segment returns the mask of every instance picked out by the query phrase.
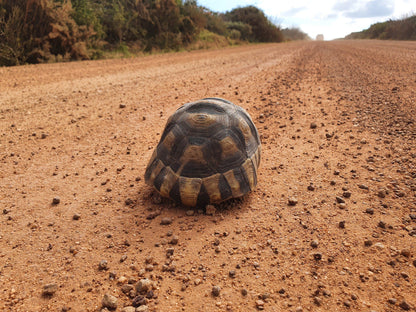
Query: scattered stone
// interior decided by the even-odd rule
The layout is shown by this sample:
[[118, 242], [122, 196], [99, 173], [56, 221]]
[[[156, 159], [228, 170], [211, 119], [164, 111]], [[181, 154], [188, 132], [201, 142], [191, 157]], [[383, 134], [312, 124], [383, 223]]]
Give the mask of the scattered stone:
[[344, 191], [346, 192], [343, 192], [343, 197], [346, 198], [350, 198], [352, 194], [352, 193], [348, 191]]
[[409, 258], [411, 256], [411, 252], [410, 249], [402, 249], [400, 253], [401, 253], [401, 255], [407, 258]]
[[121, 311], [122, 312], [135, 312], [136, 310], [136, 308], [132, 306], [128, 306], [124, 307]]
[[349, 307], [351, 306], [351, 302], [348, 300], [346, 300], [343, 302], [344, 306]]
[[316, 129], [317, 128], [317, 124], [314, 122], [313, 121], [310, 125], [311, 130], [312, 129]]
[[191, 209], [189, 210], [187, 210], [186, 213], [187, 216], [193, 216], [195, 213], [195, 211]]
[[142, 305], [138, 307], [137, 307], [135, 311], [138, 312], [147, 312], [149, 311], [149, 307], [146, 305]]
[[384, 249], [385, 248], [384, 244], [380, 243], [382, 242], [378, 242], [374, 244], [374, 248], [375, 247], [379, 249]]
[[52, 296], [56, 293], [58, 289], [58, 285], [55, 283], [51, 283], [43, 286], [42, 295], [45, 296]]
[[365, 213], [372, 215], [374, 214], [374, 209], [372, 208], [366, 208]]
[[163, 225], [170, 225], [172, 222], [173, 221], [171, 217], [164, 217], [163, 219], [162, 217], [160, 224]]
[[317, 248], [319, 244], [318, 240], [313, 240], [310, 245], [311, 245], [312, 248]]
[[132, 306], [135, 307], [136, 307], [136, 311], [137, 311], [137, 307], [139, 307], [147, 304], [147, 299], [143, 296], [139, 295], [135, 297], [132, 302]]
[[142, 294], [146, 293], [151, 290], [153, 285], [152, 284], [151, 280], [147, 279], [141, 279], [136, 285], [136, 289], [138, 293]]
[[364, 243], [364, 245], [368, 247], [373, 245], [373, 242], [370, 240], [365, 240]]
[[312, 184], [311, 184], [306, 188], [310, 191], [314, 191], [315, 190], [315, 186]]
[[126, 105], [124, 104], [120, 104], [119, 107], [120, 108], [122, 109], [126, 107]]
[[243, 296], [247, 296], [248, 292], [247, 289], [243, 288], [242, 290], [241, 288], [241, 293]]
[[397, 303], [397, 299], [393, 298], [389, 298], [388, 301], [388, 303], [395, 305]]
[[264, 306], [265, 302], [263, 300], [259, 299], [260, 300], [256, 300], [256, 308], [259, 310], [264, 310]]
[[54, 197], [52, 201], [53, 206], [54, 205], [58, 205], [60, 202], [60, 198], [58, 197]]
[[385, 198], [386, 197], [386, 193], [385, 189], [379, 189], [377, 193], [377, 196], [381, 198]]
[[345, 227], [345, 225], [346, 221], [340, 221], [338, 225], [340, 227], [338, 228], [344, 229]]
[[134, 201], [130, 198], [127, 198], [125, 201], [125, 205], [128, 206], [132, 205], [133, 203], [134, 205]]
[[130, 284], [124, 284], [121, 288], [121, 290], [124, 294], [129, 295], [132, 290], [134, 290], [134, 286]]
[[336, 202], [340, 204], [343, 203], [345, 203], [345, 201], [342, 197], [338, 196], [336, 196]]
[[169, 242], [169, 244], [175, 245], [178, 244], [179, 240], [179, 237], [175, 235], [174, 234]]
[[320, 306], [321, 306], [322, 302], [322, 299], [316, 296], [315, 295], [313, 300], [315, 305]]
[[174, 248], [172, 247], [168, 248], [166, 250], [166, 256], [169, 257], [173, 255], [174, 253]]
[[109, 269], [107, 260], [102, 260], [99, 262], [98, 269], [101, 270], [107, 270]]
[[206, 209], [206, 214], [209, 215], [213, 216], [213, 214], [214, 216], [216, 212], [216, 208], [212, 205], [207, 205], [205, 211]]
[[412, 308], [411, 307], [404, 299], [399, 305], [399, 307], [403, 310], [408, 311]]
[[359, 184], [358, 186], [360, 189], [369, 190], [369, 187], [367, 185], [363, 184]]
[[236, 276], [236, 271], [235, 270], [231, 270], [230, 272], [229, 270], [229, 275], [232, 279], [233, 278]]
[[288, 200], [288, 205], [291, 206], [295, 206], [298, 202], [297, 198], [293, 197], [290, 197]]
[[414, 260], [413, 261], [413, 266], [416, 267], [416, 259]]
[[118, 299], [115, 297], [109, 294], [105, 294], [102, 300], [102, 306], [105, 308], [109, 308], [107, 309], [113, 310], [117, 309], [117, 303]]
[[378, 226], [379, 227], [383, 229], [387, 228], [386, 227], [386, 223], [383, 221], [379, 221]]
[[218, 286], [213, 286], [212, 288], [212, 292], [211, 292], [214, 297], [218, 297], [220, 294], [221, 288]]
[[81, 215], [77, 213], [76, 212], [73, 216], [73, 220], [79, 220], [81, 217]]
[[322, 253], [315, 253], [313, 256], [315, 260], [320, 261], [318, 260], [322, 260]]

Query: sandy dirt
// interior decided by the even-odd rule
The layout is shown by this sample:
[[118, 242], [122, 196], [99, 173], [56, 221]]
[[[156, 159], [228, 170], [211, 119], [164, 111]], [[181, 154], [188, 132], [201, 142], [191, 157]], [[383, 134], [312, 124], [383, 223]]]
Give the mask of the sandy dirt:
[[[104, 311], [112, 306], [118, 311], [155, 311], [416, 311], [416, 42], [340, 41], [245, 46], [212, 51], [187, 52], [130, 59], [0, 68], [0, 311]], [[147, 163], [169, 116], [181, 105], [205, 97], [222, 97], [244, 107], [251, 115], [261, 135], [262, 155], [257, 189], [245, 197], [219, 206], [209, 215], [198, 209], [193, 211], [164, 200], [160, 203], [143, 177]]]

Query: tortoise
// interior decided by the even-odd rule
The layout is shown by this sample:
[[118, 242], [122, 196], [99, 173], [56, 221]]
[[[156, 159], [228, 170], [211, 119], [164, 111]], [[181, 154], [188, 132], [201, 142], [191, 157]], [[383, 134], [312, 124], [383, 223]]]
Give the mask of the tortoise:
[[145, 182], [155, 188], [160, 194], [186, 206], [195, 206], [204, 207], [209, 204], [222, 202], [231, 198], [241, 197], [256, 187], [257, 181], [257, 171], [260, 163], [261, 147], [258, 132], [249, 114], [241, 107], [221, 98], [205, 98], [198, 101], [185, 104], [176, 111], [168, 120], [159, 143], [153, 153], [145, 172]]

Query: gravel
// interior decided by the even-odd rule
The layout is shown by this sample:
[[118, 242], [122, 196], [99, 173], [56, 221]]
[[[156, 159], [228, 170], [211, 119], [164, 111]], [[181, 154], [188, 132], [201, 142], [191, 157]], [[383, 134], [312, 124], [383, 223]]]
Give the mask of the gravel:
[[57, 291], [58, 289], [58, 285], [55, 283], [51, 283], [43, 286], [42, 293], [45, 296], [50, 296], [54, 295]]
[[214, 286], [213, 285], [212, 290], [211, 292], [214, 297], [218, 297], [220, 294], [221, 289], [220, 286]]
[[160, 224], [163, 225], [170, 225], [173, 221], [171, 217], [163, 217], [161, 220]]
[[109, 308], [107, 309], [113, 310], [117, 309], [118, 299], [114, 296], [109, 294], [105, 294], [103, 297], [102, 302], [102, 306], [105, 308]]

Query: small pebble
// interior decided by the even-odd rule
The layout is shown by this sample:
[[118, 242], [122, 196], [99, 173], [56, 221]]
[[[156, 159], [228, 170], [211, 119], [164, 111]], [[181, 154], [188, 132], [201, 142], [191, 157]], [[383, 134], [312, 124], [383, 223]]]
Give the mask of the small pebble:
[[321, 306], [322, 302], [322, 299], [316, 296], [315, 296], [313, 300], [315, 305], [320, 306]]
[[174, 245], [178, 244], [179, 240], [179, 237], [175, 235], [174, 234], [169, 242], [170, 244]]
[[313, 240], [310, 245], [311, 245], [312, 248], [317, 248], [319, 244], [318, 240]]
[[122, 312], [135, 312], [136, 310], [136, 308], [132, 306], [128, 306], [124, 307], [121, 311]]
[[291, 206], [295, 206], [298, 202], [298, 200], [294, 197], [290, 197], [288, 200], [288, 205]]
[[229, 270], [229, 275], [232, 279], [233, 278], [236, 276], [236, 271], [235, 270], [231, 270], [230, 272]]
[[146, 305], [142, 305], [138, 307], [137, 307], [135, 311], [138, 312], [147, 312], [149, 311], [149, 307]]
[[52, 284], [47, 284], [43, 286], [42, 294], [45, 296], [51, 296], [55, 294], [58, 289], [58, 285], [54, 283], [50, 283]]
[[387, 228], [386, 227], [386, 223], [383, 221], [379, 221], [378, 226], [379, 227], [383, 229]]
[[111, 310], [113, 310], [117, 309], [117, 298], [109, 294], [105, 294], [102, 300], [102, 306]]
[[409, 258], [411, 256], [411, 252], [410, 249], [402, 249], [401, 251], [401, 255], [407, 258]]
[[346, 198], [350, 198], [351, 196], [351, 192], [347, 191], [346, 190], [343, 194], [343, 197]]
[[126, 107], [126, 105], [124, 104], [120, 104], [119, 107], [120, 108], [122, 109]]
[[73, 220], [79, 220], [81, 217], [81, 215], [77, 213], [76, 212], [73, 216]]
[[365, 213], [372, 215], [374, 214], [374, 209], [372, 208], [366, 208]]
[[310, 125], [311, 130], [312, 129], [316, 129], [317, 128], [317, 124], [314, 122], [313, 121]]
[[52, 201], [53, 206], [54, 205], [58, 205], [60, 202], [60, 198], [58, 197], [54, 197]]
[[107, 260], [102, 260], [100, 261], [98, 266], [99, 270], [108, 270], [109, 268], [108, 269], [108, 264]]
[[220, 294], [221, 288], [218, 286], [213, 286], [212, 289], [212, 294], [214, 297], [218, 297]]
[[263, 300], [259, 299], [260, 300], [256, 300], [256, 308], [259, 310], [263, 310], [264, 308], [264, 306], [265, 302]]
[[340, 227], [338, 228], [344, 229], [345, 227], [345, 222], [347, 221], [340, 221], [338, 226]]
[[348, 300], [346, 300], [343, 302], [344, 306], [349, 307], [351, 306], [351, 302]]
[[318, 261], [322, 259], [322, 253], [316, 253], [313, 255], [314, 259]]
[[162, 217], [160, 224], [163, 225], [170, 225], [172, 222], [172, 218], [170, 217], [164, 217], [163, 219]]
[[243, 288], [242, 290], [241, 288], [241, 293], [243, 296], [247, 296], [248, 292], [247, 289]]
[[307, 188], [309, 191], [314, 191], [315, 189], [314, 185], [310, 184]]
[[342, 197], [338, 196], [336, 196], [336, 202], [340, 204], [343, 203], [345, 203], [345, 201]]
[[402, 310], [409, 311], [411, 308], [409, 304], [404, 300], [399, 304], [399, 305]]
[[364, 245], [368, 247], [371, 246], [372, 246], [373, 242], [370, 240], [365, 240], [364, 243]]
[[388, 303], [395, 305], [397, 303], [397, 299], [393, 298], [389, 298], [388, 301]]
[[140, 294], [147, 293], [150, 289], [151, 291], [152, 286], [152, 282], [148, 279], [141, 279], [136, 285], [136, 289], [138, 293], [142, 293]]
[[379, 249], [384, 249], [385, 247], [385, 245], [380, 242], [378, 242], [374, 244], [374, 248], [375, 247]]
[[135, 307], [136, 307], [136, 312], [138, 307], [148, 304], [147, 303], [147, 299], [143, 296], [140, 295], [135, 297], [134, 298], [132, 302], [132, 306]]
[[195, 212], [194, 210], [187, 210], [186, 213], [187, 216], [193, 216]]

